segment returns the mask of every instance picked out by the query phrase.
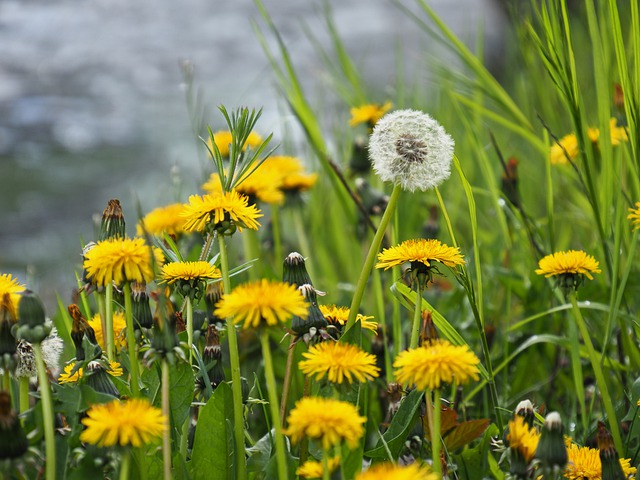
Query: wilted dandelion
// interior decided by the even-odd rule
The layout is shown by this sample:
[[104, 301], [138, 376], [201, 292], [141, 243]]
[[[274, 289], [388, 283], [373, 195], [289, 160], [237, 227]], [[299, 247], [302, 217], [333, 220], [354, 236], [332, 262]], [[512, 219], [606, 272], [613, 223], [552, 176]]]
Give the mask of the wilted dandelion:
[[370, 138], [369, 153], [375, 171], [383, 181], [390, 181], [406, 190], [412, 191], [419, 190], [423, 191], [436, 187], [449, 177], [454, 145], [453, 140], [439, 123], [427, 114], [413, 110], [398, 110], [383, 116], [376, 125]]

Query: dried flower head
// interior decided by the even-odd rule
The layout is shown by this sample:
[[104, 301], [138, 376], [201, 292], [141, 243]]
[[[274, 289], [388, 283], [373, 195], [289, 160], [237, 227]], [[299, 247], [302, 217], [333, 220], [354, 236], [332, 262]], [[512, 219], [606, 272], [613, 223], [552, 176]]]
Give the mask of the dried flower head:
[[449, 177], [454, 145], [453, 140], [439, 123], [427, 114], [413, 110], [398, 110], [383, 116], [376, 125], [370, 138], [369, 153], [375, 171], [383, 181], [390, 181], [412, 192], [418, 189], [423, 191], [436, 187]]

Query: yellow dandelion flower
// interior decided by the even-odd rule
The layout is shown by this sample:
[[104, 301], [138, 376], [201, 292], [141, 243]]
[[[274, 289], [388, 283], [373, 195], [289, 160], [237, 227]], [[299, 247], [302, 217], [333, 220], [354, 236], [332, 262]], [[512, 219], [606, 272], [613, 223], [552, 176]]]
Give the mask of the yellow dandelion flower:
[[[309, 460], [302, 464], [296, 471], [296, 475], [297, 475], [303, 478], [313, 479], [316, 478], [322, 478], [324, 469], [323, 463], [317, 461]], [[329, 458], [328, 462], [329, 474], [333, 473], [340, 465], [340, 456]]]
[[[338, 306], [334, 305], [319, 305], [320, 310], [328, 322], [335, 325], [344, 326], [347, 322], [350, 310], [349, 307]], [[355, 320], [361, 322], [361, 327], [370, 330], [377, 334], [378, 323], [369, 320], [375, 317], [366, 315], [358, 314]]]
[[356, 480], [387, 480], [391, 479], [396, 480], [439, 480], [438, 474], [433, 473], [427, 465], [418, 463], [414, 463], [404, 466], [396, 465], [389, 463], [381, 463], [375, 465], [356, 476]]
[[214, 228], [218, 226], [223, 222], [233, 221], [237, 225], [239, 232], [245, 227], [250, 229], [257, 230], [260, 224], [255, 220], [262, 216], [259, 209], [254, 205], [248, 205], [248, 197], [240, 194], [236, 191], [232, 191], [224, 194], [204, 195], [205, 196], [193, 195], [189, 197], [189, 202], [183, 211], [180, 215], [185, 218], [184, 230], [188, 232], [196, 231], [200, 232], [204, 230], [209, 224], [213, 224]]
[[635, 204], [635, 208], [629, 208], [628, 211], [630, 212], [628, 216], [627, 217], [628, 220], [630, 220], [634, 228], [634, 230], [640, 229], [640, 202], [636, 202]]
[[[602, 480], [602, 465], [600, 457], [600, 450], [587, 447], [581, 447], [573, 443], [567, 446], [568, 461], [564, 473], [564, 477], [570, 480]], [[620, 463], [626, 478], [636, 473], [638, 470], [630, 465], [631, 459], [620, 459]]]
[[345, 343], [326, 341], [310, 347], [308, 352], [302, 353], [306, 360], [299, 361], [299, 368], [305, 375], [310, 376], [316, 375], [316, 381], [326, 376], [330, 382], [340, 384], [344, 382], [352, 383], [354, 379], [360, 382], [365, 382], [378, 377], [380, 369], [376, 365], [376, 357], [362, 350], [357, 346]]
[[20, 294], [26, 289], [25, 285], [21, 285], [16, 278], [13, 278], [11, 274], [0, 274], [0, 299], [2, 299], [5, 294], [9, 294], [11, 302], [9, 308], [11, 308], [10, 314], [13, 319], [17, 319], [17, 312], [18, 304], [21, 298]]
[[128, 239], [117, 238], [99, 242], [85, 254], [84, 268], [87, 272], [87, 276], [94, 284], [103, 286], [113, 282], [119, 285], [125, 282], [150, 282], [154, 277], [151, 254], [152, 250], [157, 264], [161, 264], [164, 260], [161, 251], [156, 248], [150, 248], [142, 238]]
[[[549, 156], [550, 163], [554, 165], [564, 165], [568, 163], [568, 158], [573, 161], [578, 157], [580, 150], [578, 140], [575, 134], [571, 133], [561, 138], [558, 142], [554, 142], [550, 149]], [[593, 143], [597, 142], [599, 138], [599, 130], [595, 128], [588, 128], [587, 133], [590, 140]]]
[[160, 409], [154, 407], [145, 399], [132, 399], [126, 402], [121, 402], [117, 400], [104, 404], [95, 404], [87, 412], [87, 416], [81, 421], [86, 427], [80, 436], [80, 441], [102, 447], [108, 447], [116, 445], [124, 446], [131, 445], [135, 447], [150, 443], [161, 437], [165, 429], [165, 418]]
[[353, 107], [350, 109], [351, 117], [349, 124], [352, 127], [362, 123], [367, 123], [371, 126], [374, 126], [383, 115], [392, 108], [392, 103], [388, 101], [383, 105], [375, 104], [367, 104], [357, 107]]
[[539, 262], [539, 268], [534, 271], [537, 275], [543, 275], [547, 278], [554, 276], [570, 274], [572, 275], [579, 274], [584, 275], [591, 280], [593, 279], [591, 273], [601, 273], [598, 262], [591, 256], [582, 251], [570, 250], [553, 253], [542, 258]]
[[[232, 142], [232, 135], [230, 131], [218, 131], [213, 134], [215, 144], [220, 152], [222, 157], [228, 157], [230, 153], [230, 146]], [[256, 148], [261, 144], [263, 139], [260, 135], [254, 132], [251, 132], [248, 137], [246, 142], [243, 148], [243, 152], [247, 147]], [[210, 149], [213, 150], [211, 142], [211, 138], [207, 138], [207, 143]]]
[[611, 118], [609, 128], [610, 126], [610, 130], [611, 142], [612, 146], [617, 146], [623, 141], [628, 141], [627, 129], [624, 127], [617, 127], [617, 118]]
[[[284, 201], [284, 194], [280, 189], [282, 182], [282, 176], [279, 172], [267, 169], [260, 165], [257, 169], [237, 182], [234, 187], [237, 192], [249, 198], [269, 204], [282, 204]], [[203, 190], [212, 195], [222, 195], [222, 187], [219, 175], [213, 172], [207, 182], [202, 185]]]
[[427, 267], [431, 267], [431, 262], [437, 261], [449, 267], [454, 268], [455, 266], [464, 264], [463, 256], [460, 252], [458, 247], [450, 247], [435, 239], [417, 239], [404, 241], [399, 245], [389, 248], [378, 254], [378, 262], [375, 268], [384, 268], [385, 270], [409, 262], [417, 262], [421, 263]]
[[230, 293], [224, 295], [218, 303], [214, 314], [221, 318], [233, 317], [233, 323], [243, 323], [244, 328], [254, 327], [256, 328], [264, 324], [271, 326], [286, 322], [295, 315], [305, 319], [308, 315], [308, 304], [303, 296], [295, 286], [290, 284], [263, 279], [258, 281], [238, 286]]
[[[165, 233], [171, 235], [177, 235], [183, 233], [183, 226], [186, 220], [180, 214], [184, 208], [184, 204], [180, 203], [176, 203], [154, 209], [145, 216], [137, 226], [137, 235], [142, 236], [144, 231], [150, 234], [160, 236]], [[144, 230], [142, 227], [144, 224]]]
[[[73, 383], [77, 383], [78, 380], [83, 377], [83, 369], [79, 368], [75, 373], [71, 373], [75, 365], [75, 362], [72, 362], [64, 367], [63, 372], [59, 375], [58, 380], [59, 384]], [[119, 377], [123, 375], [123, 371], [122, 367], [119, 363], [114, 361], [109, 361], [109, 368], [105, 371], [109, 374], [115, 377]]]
[[[125, 348], [127, 344], [126, 341], [126, 320], [124, 314], [118, 311], [119, 312], [114, 312], [112, 318], [113, 322], [114, 338], [116, 347], [121, 348]], [[96, 340], [101, 347], [101, 348], [105, 349], [105, 336], [102, 330], [102, 324], [100, 314], [96, 314], [87, 322], [94, 330]]]
[[524, 421], [524, 417], [517, 415], [509, 422], [508, 428], [509, 432], [507, 435], [507, 440], [511, 449], [518, 451], [527, 464], [534, 458], [540, 437], [540, 435], [535, 428], [531, 427]]
[[306, 174], [302, 163], [298, 158], [289, 156], [273, 156], [264, 161], [259, 168], [264, 168], [278, 173], [281, 177], [281, 184], [279, 188], [283, 191], [288, 192], [300, 192], [308, 190], [314, 185], [318, 177], [317, 173]]
[[338, 400], [318, 397], [305, 397], [296, 402], [294, 409], [290, 413], [287, 420], [288, 428], [282, 432], [291, 437], [292, 442], [296, 443], [305, 436], [321, 441], [323, 449], [328, 449], [332, 446], [339, 445], [342, 441], [346, 441], [350, 448], [354, 449], [363, 435], [366, 418], [359, 415], [357, 408], [352, 404]]
[[162, 268], [160, 275], [164, 283], [172, 284], [180, 280], [184, 281], [213, 279], [217, 278], [221, 278], [221, 271], [208, 262], [202, 261], [193, 261], [191, 262], [173, 262], [165, 264]]
[[396, 370], [396, 378], [399, 383], [406, 384], [415, 384], [418, 389], [423, 390], [440, 388], [443, 383], [452, 384], [455, 380], [456, 384], [464, 384], [472, 379], [477, 380], [479, 371], [477, 366], [480, 362], [477, 356], [471, 351], [467, 345], [457, 346], [445, 340], [437, 340], [430, 344], [401, 352], [396, 358], [393, 365]]

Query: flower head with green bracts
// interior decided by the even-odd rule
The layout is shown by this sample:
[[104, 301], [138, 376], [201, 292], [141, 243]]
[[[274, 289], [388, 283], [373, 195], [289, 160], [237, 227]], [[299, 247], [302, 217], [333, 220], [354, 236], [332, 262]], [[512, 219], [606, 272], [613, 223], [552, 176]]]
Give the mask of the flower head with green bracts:
[[517, 460], [527, 465], [532, 461], [536, 453], [540, 437], [540, 433], [526, 422], [524, 417], [519, 415], [515, 415], [508, 425], [507, 441], [513, 455], [519, 456]]
[[326, 377], [329, 382], [337, 384], [359, 382], [363, 383], [378, 377], [380, 369], [376, 365], [376, 357], [351, 344], [331, 341], [325, 341], [309, 348], [308, 352], [303, 353], [304, 360], [299, 362], [299, 369], [307, 376], [315, 376], [316, 380], [320, 380]]
[[634, 230], [636, 230], [640, 229], [640, 202], [636, 202], [635, 204], [635, 208], [630, 208], [628, 209], [629, 213], [627, 217], [627, 219], [631, 221]]
[[193, 296], [193, 298], [200, 298], [204, 293], [205, 285], [206, 281], [221, 278], [221, 273], [219, 269], [205, 261], [192, 261], [190, 262], [171, 262], [164, 265], [160, 273], [161, 281], [170, 285], [174, 285], [179, 292], [184, 296]]
[[[349, 307], [330, 305], [319, 305], [320, 310], [329, 323], [341, 329], [346, 325], [350, 311]], [[362, 328], [372, 331], [377, 334], [378, 326], [378, 322], [370, 321], [375, 317], [371, 316], [366, 316], [358, 313], [356, 317], [356, 321], [361, 323]]]
[[553, 277], [557, 280], [557, 285], [564, 289], [576, 289], [583, 283], [585, 275], [588, 279], [593, 280], [592, 273], [601, 273], [599, 267], [599, 263], [594, 257], [587, 254], [583, 251], [571, 250], [557, 252], [543, 257], [539, 262], [539, 268], [534, 271], [537, 275], [543, 275], [547, 278]]
[[439, 480], [438, 474], [432, 472], [428, 465], [415, 462], [411, 464], [403, 466], [390, 463], [380, 463], [373, 466], [356, 476], [356, 480], [387, 480], [391, 479], [396, 480]]
[[15, 321], [17, 317], [17, 312], [18, 304], [21, 298], [20, 294], [26, 290], [26, 286], [19, 283], [17, 279], [13, 278], [11, 274], [0, 274], [0, 300], [4, 297], [5, 293], [9, 294], [10, 301], [8, 306], [6, 307], [10, 309], [10, 316]]
[[367, 123], [372, 129], [384, 114], [385, 115], [392, 107], [392, 103], [388, 101], [384, 105], [374, 104], [364, 104], [350, 109], [351, 117], [349, 124], [352, 128], [363, 123]]
[[455, 381], [458, 385], [467, 383], [471, 380], [478, 380], [478, 366], [480, 362], [477, 356], [471, 351], [467, 345], [456, 346], [445, 340], [436, 340], [427, 345], [401, 352], [396, 358], [393, 365], [395, 369], [397, 382], [410, 385], [415, 384], [419, 390], [431, 390], [439, 388], [444, 384], [451, 384]]
[[154, 279], [153, 263], [160, 265], [163, 261], [163, 256], [160, 249], [149, 247], [142, 238], [129, 239], [125, 238], [116, 238], [99, 242], [85, 254], [84, 266], [89, 280], [95, 285], [104, 286], [112, 282], [120, 285], [127, 281], [148, 282]]
[[117, 445], [139, 447], [153, 442], [160, 438], [166, 427], [166, 420], [160, 409], [154, 407], [145, 399], [132, 399], [125, 402], [117, 400], [103, 404], [94, 404], [87, 412], [87, 416], [81, 420], [86, 427], [80, 436], [80, 441], [102, 447], [108, 447]]
[[180, 203], [176, 203], [156, 208], [145, 215], [137, 225], [137, 235], [141, 237], [145, 231], [152, 235], [161, 236], [165, 234], [176, 236], [184, 232], [183, 227], [185, 220], [180, 214], [184, 208], [184, 204]]
[[257, 328], [261, 326], [273, 326], [285, 323], [294, 315], [304, 318], [308, 315], [308, 304], [304, 297], [296, 287], [290, 284], [263, 279], [258, 281], [237, 286], [232, 292], [224, 294], [222, 298], [217, 304], [214, 314], [221, 318], [233, 317], [233, 323], [242, 323], [244, 328]]
[[[568, 460], [564, 472], [564, 478], [571, 480], [603, 480], [602, 471], [602, 462], [600, 456], [600, 450], [595, 448], [585, 447], [580, 446], [574, 443], [570, 443], [567, 447], [567, 454]], [[631, 459], [627, 458], [623, 459], [618, 459], [624, 474], [624, 478], [628, 478], [637, 473], [637, 468], [631, 466]]]
[[193, 232], [214, 231], [224, 235], [232, 235], [237, 230], [242, 232], [242, 227], [257, 230], [260, 225], [256, 220], [263, 215], [255, 205], [249, 205], [249, 198], [235, 191], [231, 191], [223, 194], [207, 195], [193, 195], [189, 197], [189, 201], [180, 215], [186, 220], [183, 227], [186, 232]]
[[[84, 372], [83, 368], [75, 369], [74, 372], [75, 362], [72, 362], [64, 367], [63, 372], [59, 374], [58, 379], [59, 384], [77, 383], [83, 376]], [[106, 369], [107, 373], [115, 377], [120, 377], [123, 375], [123, 371], [122, 367], [119, 363], [114, 361], [109, 361], [109, 369]]]
[[321, 442], [323, 449], [328, 450], [331, 446], [336, 446], [345, 441], [351, 449], [355, 448], [363, 435], [366, 418], [359, 415], [358, 409], [350, 403], [338, 400], [318, 397], [305, 397], [296, 402], [294, 409], [290, 413], [287, 420], [288, 427], [283, 433], [290, 436], [294, 444], [306, 436]]
[[398, 110], [387, 114], [378, 121], [370, 137], [369, 146], [369, 154], [374, 170], [383, 181], [389, 181], [411, 192], [418, 190], [425, 191], [436, 187], [449, 178], [454, 146], [454, 141], [439, 123], [427, 114], [413, 110]]

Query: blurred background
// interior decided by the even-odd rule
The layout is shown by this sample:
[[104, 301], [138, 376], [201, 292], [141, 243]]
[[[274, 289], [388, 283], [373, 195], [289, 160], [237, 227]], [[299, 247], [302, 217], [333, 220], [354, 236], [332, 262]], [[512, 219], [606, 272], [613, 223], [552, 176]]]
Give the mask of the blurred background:
[[[119, 198], [123, 206], [129, 235], [134, 235], [138, 202], [144, 214], [155, 207], [175, 201], [180, 183], [183, 194], [196, 193], [201, 182], [202, 157], [191, 127], [185, 99], [184, 64], [191, 65], [212, 130], [224, 128], [223, 119], [215, 106], [264, 108], [257, 130], [264, 135], [274, 131], [274, 143], [283, 143], [283, 132], [295, 132], [295, 122], [278, 96], [270, 66], [257, 39], [252, 22], [263, 23], [252, 0], [215, 1], [199, 0], [83, 0], [2, 0], [0, 8], [0, 273], [10, 273], [41, 294], [51, 315], [57, 293], [67, 303], [81, 268], [81, 246], [94, 238], [95, 225], [110, 198]], [[326, 95], [326, 73], [304, 28], [329, 46], [322, 9], [329, 4], [335, 26], [373, 93], [371, 100], [381, 102], [392, 97], [399, 51], [413, 81], [424, 82], [424, 89], [434, 88], [416, 69], [435, 57], [442, 61], [446, 53], [417, 28], [413, 20], [390, 1], [382, 0], [263, 0], [287, 45], [312, 103], [322, 110], [339, 108], [337, 118], [346, 125], [349, 107]], [[480, 38], [497, 69], [503, 48], [504, 12], [491, 0], [441, 0], [428, 2], [457, 35], [470, 44]], [[402, 0], [410, 10], [414, 3]]]

